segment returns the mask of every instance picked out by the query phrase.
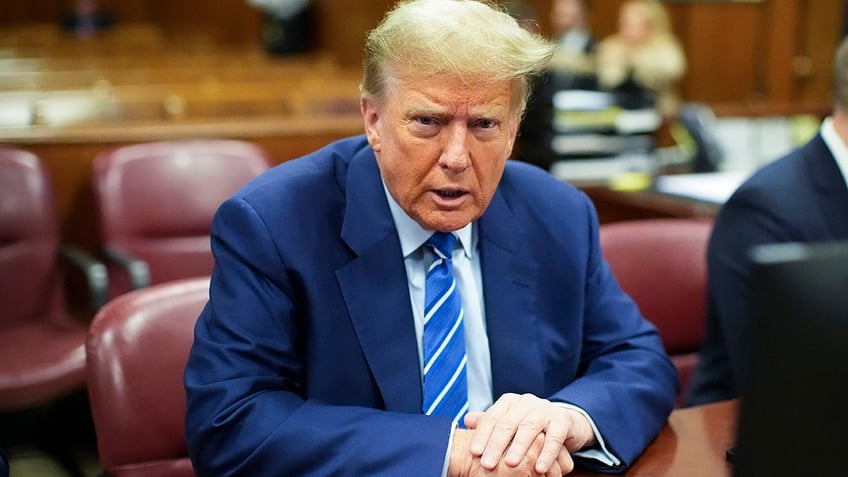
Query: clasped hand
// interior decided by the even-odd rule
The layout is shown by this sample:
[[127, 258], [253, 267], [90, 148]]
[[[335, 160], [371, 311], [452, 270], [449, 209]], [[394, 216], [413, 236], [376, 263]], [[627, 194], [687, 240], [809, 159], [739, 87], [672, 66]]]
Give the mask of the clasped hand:
[[578, 411], [560, 406], [530, 394], [505, 394], [486, 411], [468, 413], [464, 422], [468, 430], [458, 429], [454, 435], [448, 476], [469, 477], [479, 475], [508, 476], [534, 476], [559, 477], [572, 471], [575, 465], [570, 454], [596, 442], [589, 420]]

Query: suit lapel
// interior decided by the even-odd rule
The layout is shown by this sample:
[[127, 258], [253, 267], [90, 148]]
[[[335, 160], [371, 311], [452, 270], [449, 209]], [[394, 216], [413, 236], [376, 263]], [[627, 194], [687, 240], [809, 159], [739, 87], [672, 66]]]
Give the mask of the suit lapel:
[[490, 349], [494, 400], [506, 392], [521, 393], [528, 392], [541, 393], [544, 389], [544, 372], [538, 333], [538, 316], [534, 292], [537, 288], [538, 264], [532, 260], [527, 249], [529, 242], [518, 225], [522, 222], [516, 219], [498, 190], [489, 207], [479, 221], [481, 263], [487, 331]]
[[388, 206], [373, 153], [366, 147], [351, 159], [346, 180], [347, 200], [341, 237], [358, 257], [336, 271], [337, 280], [361, 347], [383, 399], [386, 409], [403, 412], [420, 412], [422, 399], [418, 354], [406, 275], [400, 243]]
[[[832, 154], [819, 133], [803, 150], [805, 160], [809, 165], [814, 183], [819, 194], [823, 196], [821, 203], [848, 205], [848, 188]], [[833, 206], [823, 207], [822, 212], [826, 218], [829, 227], [836, 238], [843, 237], [848, 237], [848, 206]]]

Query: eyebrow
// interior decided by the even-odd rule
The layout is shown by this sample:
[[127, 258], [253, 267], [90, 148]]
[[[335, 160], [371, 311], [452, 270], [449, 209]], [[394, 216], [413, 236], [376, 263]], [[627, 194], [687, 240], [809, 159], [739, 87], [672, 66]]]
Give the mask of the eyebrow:
[[[454, 114], [450, 113], [447, 108], [431, 105], [411, 105], [402, 110], [404, 117], [419, 116], [425, 116], [439, 118], [441, 119], [454, 117]], [[509, 114], [508, 109], [497, 106], [496, 107], [484, 108], [477, 111], [472, 111], [468, 118], [475, 119], [505, 119]]]

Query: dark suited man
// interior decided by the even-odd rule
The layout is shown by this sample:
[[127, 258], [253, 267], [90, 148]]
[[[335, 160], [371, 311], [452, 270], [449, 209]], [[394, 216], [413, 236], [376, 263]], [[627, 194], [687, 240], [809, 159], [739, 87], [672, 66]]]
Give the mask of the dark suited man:
[[589, 12], [588, 0], [554, 0], [551, 6], [549, 18], [558, 46], [557, 52], [553, 56], [549, 67], [558, 72], [571, 76], [574, 83], [561, 85], [565, 88], [592, 89], [598, 87], [593, 78], [595, 70], [594, 52], [597, 41], [590, 32], [588, 24]]
[[[212, 224], [212, 246], [216, 261], [208, 303], [198, 320], [185, 375], [187, 398], [186, 432], [191, 459], [198, 476], [255, 475], [296, 476], [386, 476], [563, 475], [577, 463], [608, 472], [625, 470], [662, 428], [674, 404], [678, 379], [655, 330], [618, 286], [600, 252], [596, 214], [587, 196], [535, 167], [508, 160], [529, 92], [529, 78], [544, 69], [555, 46], [520, 27], [514, 18], [483, 3], [469, 0], [419, 0], [400, 3], [366, 39], [361, 105], [366, 134], [336, 142], [308, 156], [281, 164], [256, 179], [221, 206]], [[431, 356], [431, 272], [452, 267], [455, 285], [444, 298], [455, 305], [456, 290], [462, 301], [448, 331], [450, 357], [459, 357], [446, 386], [430, 405], [440, 348]], [[435, 404], [449, 400], [462, 402], [448, 413]], [[437, 251], [428, 245], [433, 235], [449, 245]]]
[[555, 113], [553, 98], [556, 93], [567, 90], [599, 90], [595, 70], [594, 50], [597, 40], [591, 35], [588, 25], [589, 8], [587, 0], [554, 0], [549, 13], [549, 17], [557, 48], [546, 70], [537, 78], [533, 87], [533, 94], [528, 103], [520, 128], [514, 151], [513, 158], [534, 164], [548, 171], [556, 161], [563, 159], [552, 147], [552, 142], [559, 133], [555, 131], [553, 125]]
[[818, 134], [806, 145], [765, 166], [739, 187], [722, 208], [717, 218], [708, 248], [708, 309], [705, 339], [686, 399], [687, 404], [701, 404], [738, 397], [745, 382], [748, 316], [751, 270], [748, 255], [752, 245], [785, 242], [824, 242], [848, 239], [848, 188], [845, 183], [848, 172], [848, 54], [848, 41], [844, 40], [837, 51], [834, 64], [835, 106], [831, 117], [825, 119]]
[[1, 446], [0, 449], [0, 477], [9, 477], [9, 468], [7, 460], [4, 452]]

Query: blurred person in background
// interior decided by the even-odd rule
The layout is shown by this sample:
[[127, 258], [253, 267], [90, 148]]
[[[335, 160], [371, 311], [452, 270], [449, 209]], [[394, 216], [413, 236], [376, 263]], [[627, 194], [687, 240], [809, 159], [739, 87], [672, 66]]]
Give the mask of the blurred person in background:
[[594, 51], [597, 43], [590, 31], [588, 23], [589, 11], [588, 0], [553, 0], [549, 16], [554, 38], [558, 45], [558, 49], [551, 61], [550, 68], [562, 75], [572, 76], [576, 82], [580, 80], [593, 82], [586, 84], [562, 85], [577, 88], [593, 89], [595, 83], [591, 80], [595, 73]]
[[594, 53], [596, 41], [589, 31], [588, 20], [588, 0], [554, 0], [549, 15], [553, 36], [557, 49], [547, 69], [535, 82], [533, 89], [533, 95], [528, 103], [516, 142], [513, 158], [533, 164], [547, 170], [560, 158], [551, 146], [556, 133], [553, 126], [555, 112], [554, 96], [558, 91], [575, 90], [597, 90], [598, 86], [595, 71]]
[[673, 118], [678, 112], [679, 100], [676, 88], [686, 69], [686, 59], [680, 43], [672, 32], [666, 9], [659, 0], [627, 0], [621, 7], [619, 13], [618, 31], [598, 44], [596, 56], [598, 80], [601, 88], [615, 93], [621, 106], [630, 109], [656, 108], [663, 118]]

